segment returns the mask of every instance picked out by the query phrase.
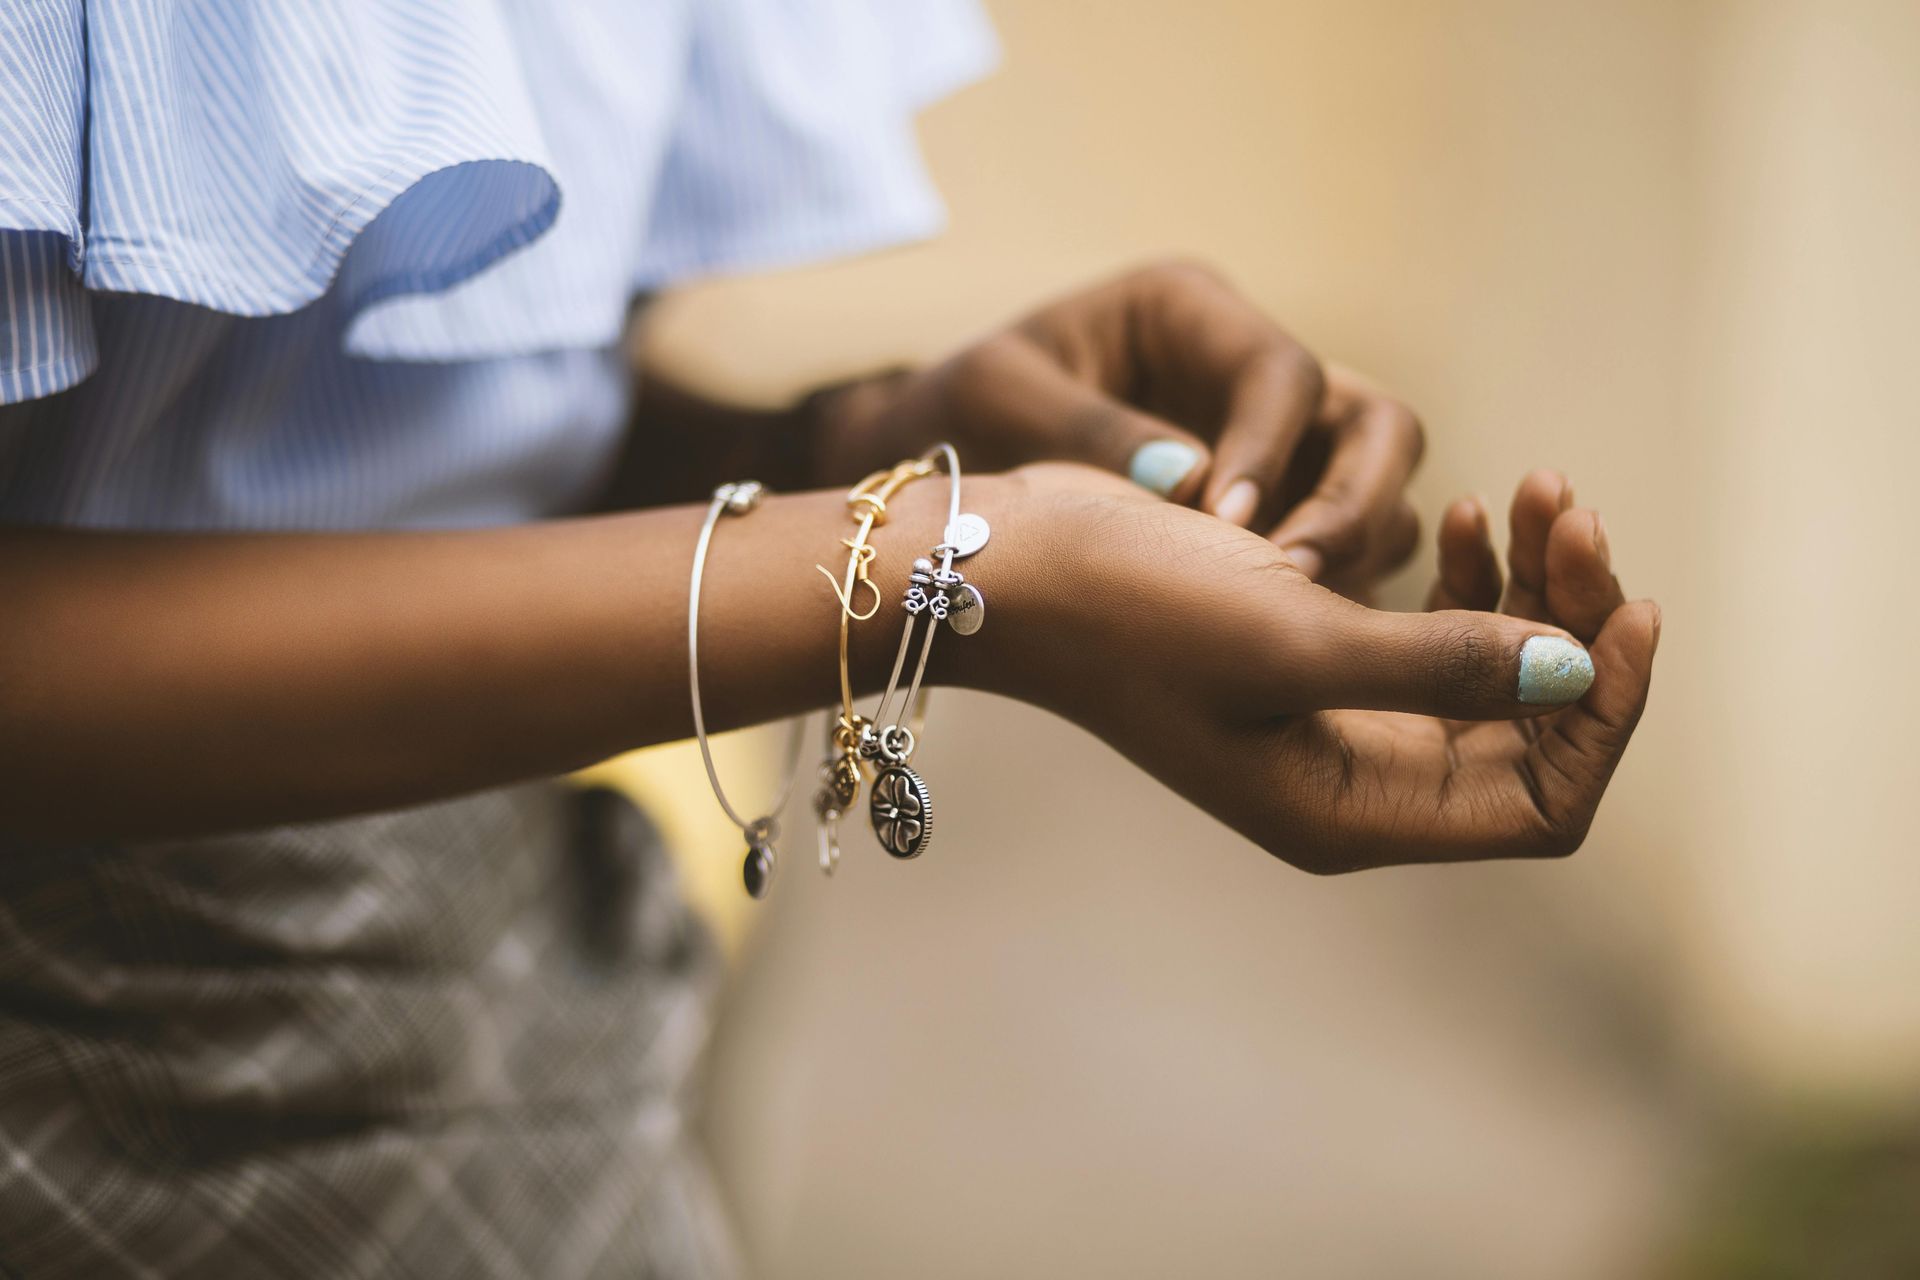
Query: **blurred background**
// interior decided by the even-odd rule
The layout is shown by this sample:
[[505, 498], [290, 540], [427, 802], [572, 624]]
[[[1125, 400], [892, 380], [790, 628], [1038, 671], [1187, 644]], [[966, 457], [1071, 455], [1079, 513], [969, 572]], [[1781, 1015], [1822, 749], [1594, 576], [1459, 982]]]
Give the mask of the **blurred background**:
[[[923, 140], [953, 220], [937, 244], [829, 268], [704, 286], [668, 301], [652, 321], [651, 348], [683, 377], [756, 400], [903, 357], [932, 358], [1052, 293], [1168, 252], [1211, 259], [1316, 351], [1374, 374], [1422, 411], [1432, 442], [1415, 494], [1430, 521], [1453, 495], [1480, 491], [1498, 511], [1527, 467], [1556, 466], [1603, 512], [1628, 592], [1659, 598], [1666, 621], [1652, 704], [1585, 849], [1569, 863], [1400, 870], [1315, 880], [1259, 853], [1074, 729], [1013, 704], [942, 692], [922, 760], [942, 795], [940, 843], [927, 860], [894, 866], [856, 835], [836, 880], [794, 866], [746, 936], [734, 838], [676, 817], [692, 878], [741, 962], [717, 1045], [707, 1123], [754, 1262], [768, 1278], [1920, 1276], [1920, 968], [1916, 621], [1914, 343], [1920, 332], [1920, 6], [1901, 0], [1104, 0], [989, 0], [1005, 49], [1001, 72], [927, 114]], [[705, 806], [704, 788], [667, 759], [649, 784]], [[1425, 551], [1387, 599], [1414, 608], [1428, 577]]]

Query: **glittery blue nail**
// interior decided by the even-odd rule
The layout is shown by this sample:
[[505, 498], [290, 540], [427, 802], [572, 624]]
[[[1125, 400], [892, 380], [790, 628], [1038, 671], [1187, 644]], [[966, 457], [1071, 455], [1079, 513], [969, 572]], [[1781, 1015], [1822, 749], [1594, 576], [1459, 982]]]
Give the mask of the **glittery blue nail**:
[[1540, 634], [1529, 639], [1521, 647], [1517, 697], [1523, 703], [1538, 705], [1565, 705], [1578, 700], [1594, 682], [1594, 670], [1590, 655], [1585, 648], [1564, 637]]

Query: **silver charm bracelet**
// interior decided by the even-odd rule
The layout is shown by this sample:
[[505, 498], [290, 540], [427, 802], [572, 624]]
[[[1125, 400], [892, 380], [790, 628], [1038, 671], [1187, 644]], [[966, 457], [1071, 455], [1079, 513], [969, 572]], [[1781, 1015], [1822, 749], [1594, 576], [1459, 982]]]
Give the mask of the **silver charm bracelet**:
[[697, 541], [691, 569], [688, 628], [688, 652], [691, 710], [698, 744], [714, 797], [728, 818], [740, 828], [747, 844], [742, 873], [745, 889], [755, 900], [764, 896], [777, 863], [775, 845], [778, 829], [775, 816], [784, 810], [796, 779], [804, 739], [805, 717], [796, 719], [792, 730], [789, 765], [779, 798], [766, 815], [752, 820], [744, 818], [728, 800], [717, 773], [704, 720], [699, 671], [698, 646], [699, 610], [705, 566], [713, 533], [722, 516], [744, 516], [756, 509], [766, 490], [758, 481], [747, 481], [725, 484], [715, 490]]
[[[984, 621], [984, 597], [954, 566], [955, 561], [979, 552], [991, 535], [984, 518], [960, 511], [961, 471], [957, 452], [944, 442], [925, 455], [942, 461], [949, 478], [949, 511], [941, 542], [932, 549], [931, 556], [914, 560], [902, 606], [907, 615], [892, 671], [871, 721], [862, 727], [858, 751], [877, 771], [871, 793], [870, 817], [875, 836], [887, 853], [901, 860], [918, 857], [928, 846], [933, 831], [930, 787], [911, 764], [918, 745], [914, 732], [903, 722], [919, 694], [936, 632], [943, 621], [962, 636], [977, 633]], [[894, 706], [915, 630], [924, 615], [926, 622], [915, 667], [904, 697]]]

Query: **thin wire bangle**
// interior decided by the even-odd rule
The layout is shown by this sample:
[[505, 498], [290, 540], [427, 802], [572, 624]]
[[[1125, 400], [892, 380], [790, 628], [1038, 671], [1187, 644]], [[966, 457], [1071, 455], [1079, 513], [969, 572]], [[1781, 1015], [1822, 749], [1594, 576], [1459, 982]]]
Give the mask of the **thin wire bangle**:
[[[898, 689], [917, 617], [910, 614], [904, 628], [893, 668], [870, 722], [880, 731], [897, 726], [897, 721], [890, 722], [885, 719], [889, 707]], [[961, 469], [957, 452], [951, 444], [942, 442], [925, 454], [926, 460], [940, 459], [949, 478], [949, 516], [942, 530], [953, 530], [961, 514]], [[904, 719], [909, 708], [915, 706], [929, 658], [936, 627], [934, 619], [930, 618], [923, 634], [919, 656], [906, 696], [893, 714]], [[951, 571], [956, 549], [946, 541], [948, 534], [943, 532], [941, 545], [935, 551], [942, 556], [942, 571]]]
[[743, 866], [743, 881], [751, 897], [763, 897], [777, 860], [774, 844], [778, 831], [776, 815], [783, 812], [796, 782], [804, 741], [805, 717], [796, 718], [790, 732], [789, 759], [785, 780], [777, 801], [767, 815], [751, 821], [742, 817], [726, 796], [715, 765], [706, 728], [700, 687], [698, 645], [699, 611], [705, 567], [712, 536], [722, 515], [744, 516], [756, 509], [766, 490], [757, 480], [724, 484], [715, 490], [696, 544], [690, 578], [688, 632], [689, 689], [695, 735], [714, 797], [727, 817], [740, 829], [748, 847]]
[[[888, 501], [906, 485], [937, 470], [930, 457], [906, 460], [891, 468], [869, 474], [847, 494], [846, 504], [857, 531], [840, 543], [849, 550], [843, 581], [824, 565], [817, 565], [839, 603], [838, 632], [838, 675], [841, 707], [837, 718], [829, 717], [828, 749], [819, 769], [820, 783], [814, 798], [819, 865], [824, 874], [832, 875], [841, 857], [836, 831], [839, 820], [858, 798], [862, 781], [857, 747], [866, 720], [855, 711], [849, 663], [850, 626], [853, 621], [865, 621], [877, 614], [883, 601], [870, 573], [878, 552], [869, 539], [874, 529], [886, 522]], [[867, 589], [869, 605], [864, 613], [855, 608], [859, 586]]]

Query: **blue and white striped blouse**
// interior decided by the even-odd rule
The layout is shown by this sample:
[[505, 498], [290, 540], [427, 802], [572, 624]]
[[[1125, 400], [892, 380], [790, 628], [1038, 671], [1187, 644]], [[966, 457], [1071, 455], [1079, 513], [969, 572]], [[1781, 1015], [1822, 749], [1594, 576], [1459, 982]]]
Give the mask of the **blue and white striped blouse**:
[[796, 262], [932, 234], [943, 218], [911, 137], [914, 111], [991, 67], [993, 38], [972, 0], [6, 0], [0, 7], [0, 521], [143, 528], [326, 528], [493, 523], [571, 510], [598, 481], [616, 446], [630, 390], [621, 338], [634, 297], [699, 273]]

